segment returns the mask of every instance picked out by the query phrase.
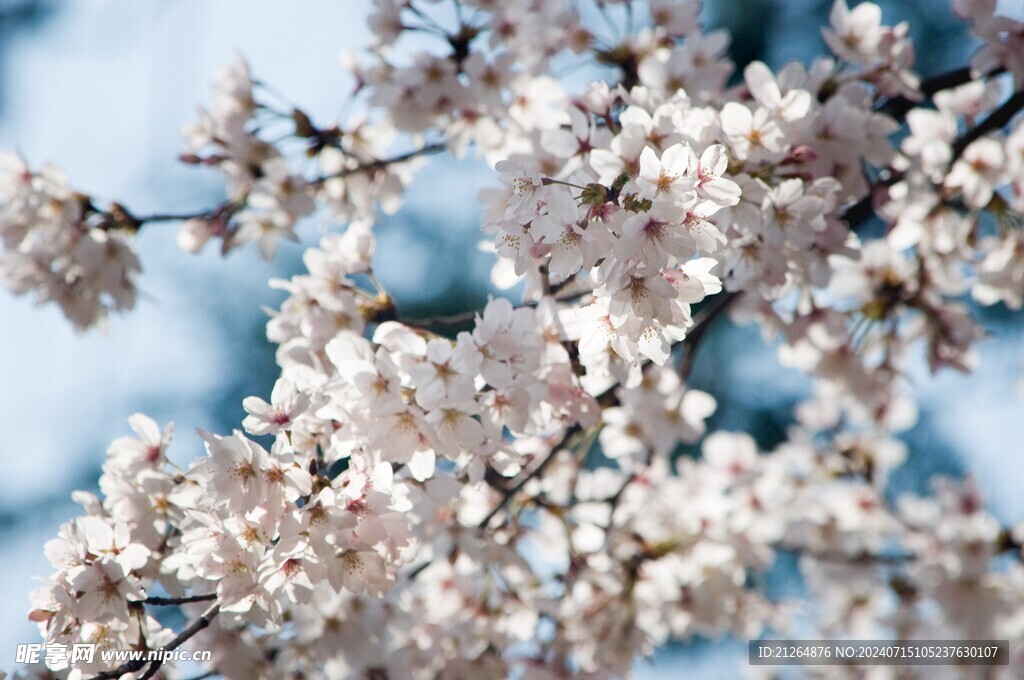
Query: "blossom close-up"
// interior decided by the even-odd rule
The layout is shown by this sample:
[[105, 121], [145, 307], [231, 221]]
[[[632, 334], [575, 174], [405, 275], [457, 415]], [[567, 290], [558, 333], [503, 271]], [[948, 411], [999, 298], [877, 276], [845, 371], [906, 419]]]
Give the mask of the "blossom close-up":
[[1024, 675], [1024, 463], [1024, 316], [1024, 5], [993, 1], [453, 0], [78, 4], [47, 0], [0, 1], [0, 95], [0, 371], [7, 477], [0, 500], [1, 679], [136, 680], [704, 678], [1011, 679]]

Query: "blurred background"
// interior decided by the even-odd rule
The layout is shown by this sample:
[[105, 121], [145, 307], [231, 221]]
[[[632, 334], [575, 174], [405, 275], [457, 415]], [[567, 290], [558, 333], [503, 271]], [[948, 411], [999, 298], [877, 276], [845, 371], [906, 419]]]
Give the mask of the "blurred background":
[[[285, 244], [275, 263], [266, 264], [251, 247], [222, 260], [213, 249], [196, 258], [176, 248], [176, 224], [147, 225], [136, 243], [144, 267], [138, 308], [100, 332], [76, 335], [57, 310], [0, 292], [0, 668], [11, 670], [17, 643], [38, 641], [26, 614], [34, 577], [51, 573], [42, 547], [79, 509], [68, 500], [72, 489], [94, 490], [109, 441], [129, 433], [126, 418], [138, 410], [177, 427], [171, 456], [184, 463], [201, 453], [195, 427], [226, 433], [240, 424], [244, 396], [269, 394], [277, 372], [264, 331], [264, 306], [276, 306], [283, 297], [266, 286], [268, 278], [300, 272], [302, 250], [320, 239], [318, 223], [302, 228], [303, 245]], [[20, 151], [34, 167], [50, 161], [65, 169], [72, 186], [104, 199], [121, 200], [138, 213], [188, 210], [217, 203], [223, 187], [214, 173], [177, 164], [181, 124], [194, 118], [196, 105], [208, 102], [212, 74], [238, 51], [249, 59], [253, 72], [323, 123], [334, 116], [350, 87], [337, 59], [342, 49], [360, 50], [367, 42], [367, 1], [162, 0], [66, 2], [31, 0], [0, 0], [0, 148]], [[925, 492], [930, 473], [974, 474], [998, 517], [1009, 523], [1024, 515], [1024, 405], [1017, 394], [1024, 364], [1021, 323], [1000, 307], [983, 314], [995, 334], [981, 346], [982, 361], [975, 375], [928, 377], [922, 357], [913, 374], [923, 415], [906, 437], [911, 457], [893, 479], [897, 489]], [[450, 314], [483, 305], [489, 292], [490, 255], [479, 252], [478, 188], [496, 183], [482, 161], [435, 159], [415, 180], [401, 213], [379, 221], [378, 276], [406, 314]], [[702, 351], [690, 383], [713, 394], [720, 404], [711, 426], [751, 431], [765, 448], [782, 440], [794, 404], [807, 394], [808, 383], [798, 372], [780, 368], [755, 329], [718, 324]], [[734, 37], [731, 55], [740, 68], [755, 58], [777, 67], [792, 59], [807, 61], [825, 49], [818, 29], [827, 22], [829, 0], [706, 0], [707, 26], [730, 28]], [[927, 77], [965, 64], [974, 46], [943, 0], [882, 3], [887, 24], [910, 20], [921, 73]], [[745, 643], [698, 641], [666, 650], [638, 667], [638, 678], [659, 677], [685, 665], [691, 678], [734, 678], [745, 663]], [[782, 565], [775, 581], [781, 591], [796, 588]], [[1024, 0], [1002, 3], [1004, 12], [1024, 15]]]

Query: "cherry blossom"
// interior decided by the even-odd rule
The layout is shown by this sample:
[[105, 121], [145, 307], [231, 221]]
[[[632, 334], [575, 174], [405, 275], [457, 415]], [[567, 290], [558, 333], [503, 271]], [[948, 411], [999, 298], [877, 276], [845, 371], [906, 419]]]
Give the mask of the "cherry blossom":
[[[626, 677], [637, 660], [675, 639], [784, 636], [797, 624], [810, 635], [840, 639], [1024, 639], [1022, 529], [987, 509], [976, 481], [934, 478], [929, 495], [906, 494], [889, 482], [913, 446], [900, 436], [916, 423], [915, 365], [969, 372], [987, 333], [978, 306], [1020, 308], [1024, 299], [1024, 126], [1019, 88], [1023, 75], [1020, 22], [1000, 16], [993, 1], [953, 0], [952, 9], [983, 42], [969, 68], [922, 81], [906, 24], [887, 25], [880, 6], [836, 0], [822, 35], [832, 55], [777, 70], [752, 62], [732, 87], [727, 33], [701, 29], [699, 2], [654, 0], [633, 17], [633, 3], [505, 2], [373, 1], [370, 50], [341, 59], [355, 84], [342, 118], [318, 121], [258, 79], [241, 55], [217, 75], [209, 102], [184, 129], [184, 164], [217, 168], [225, 183], [224, 201], [205, 210], [145, 215], [73, 190], [60, 170], [4, 154], [0, 188], [0, 280], [15, 293], [54, 303], [83, 331], [135, 303], [140, 267], [132, 235], [174, 221], [182, 249], [255, 247], [269, 260], [320, 216], [331, 225], [302, 257], [303, 272], [270, 283], [284, 295], [265, 327], [280, 372], [270, 394], [244, 398], [240, 430], [181, 437], [140, 413], [108, 448], [96, 493], [75, 493], [82, 510], [43, 549], [54, 571], [30, 597], [30, 617], [47, 643], [144, 650], [182, 644], [214, 652], [202, 672], [233, 678]], [[455, 318], [412, 319], [377, 278], [376, 216], [396, 211], [417, 171], [437, 153], [476, 158], [490, 185], [481, 192], [483, 239], [504, 293]], [[733, 422], [732, 404], [693, 368], [724, 317], [756, 327], [784, 365], [807, 375], [807, 385], [773, 447], [722, 425]], [[75, 667], [49, 659], [47, 669], [73, 677], [178, 676], [163, 662]], [[763, 583], [780, 562], [792, 565], [808, 597], [776, 596]], [[581, 85], [552, 75], [568, 62], [596, 62], [604, 79]], [[1000, 677], [1014, 677], [1024, 660], [1015, 656]]]

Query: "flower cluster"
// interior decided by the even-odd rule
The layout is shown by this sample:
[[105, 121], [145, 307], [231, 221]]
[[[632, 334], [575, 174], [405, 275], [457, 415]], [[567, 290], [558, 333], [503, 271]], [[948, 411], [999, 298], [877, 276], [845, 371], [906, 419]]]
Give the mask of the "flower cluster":
[[114, 205], [108, 213], [95, 208], [88, 197], [73, 191], [60, 171], [50, 165], [35, 173], [18, 157], [5, 153], [0, 159], [0, 246], [0, 281], [16, 295], [34, 292], [39, 303], [52, 301], [58, 305], [75, 328], [80, 330], [103, 322], [110, 310], [132, 309], [136, 299], [135, 280], [142, 269], [126, 237], [134, 225], [129, 221], [117, 219], [124, 214]]
[[[689, 306], [722, 289], [719, 279], [708, 272], [715, 261], [695, 256], [714, 253], [726, 238], [707, 218], [739, 200], [740, 188], [723, 174], [729, 161], [722, 144], [707, 145], [698, 156], [691, 144], [673, 140], [674, 134], [664, 141], [664, 152], [645, 145], [634, 162], [637, 167], [635, 176], [623, 168], [623, 159], [610, 150], [592, 148], [593, 139], [582, 154], [600, 157], [607, 166], [598, 178], [588, 173], [591, 168], [578, 168], [568, 182], [546, 178], [512, 161], [502, 161], [497, 168], [510, 187], [502, 220], [492, 224], [498, 253], [514, 259], [518, 275], [529, 270], [559, 286], [583, 271], [591, 285], [593, 302], [579, 311], [576, 339], [587, 336], [588, 341], [580, 343], [580, 357], [593, 382], [595, 374], [608, 376], [609, 350], [637, 371], [642, 357], [664, 365], [672, 343], [681, 340], [692, 323]], [[626, 136], [644, 140], [643, 121], [651, 122], [651, 116], [640, 107], [628, 107], [621, 116], [625, 120], [641, 119], [640, 123], [627, 123], [612, 144]], [[611, 187], [594, 179], [604, 179]]]
[[[971, 305], [1024, 305], [1024, 128], [1021, 93], [1007, 94], [1005, 68], [1020, 82], [1020, 24], [994, 16], [994, 2], [953, 2], [987, 42], [971, 69], [924, 81], [916, 75], [908, 25], [885, 26], [878, 6], [836, 1], [823, 36], [833, 55], [774, 71], [754, 61], [732, 87], [727, 34], [701, 31], [695, 1], [650, 0], [650, 26], [612, 38], [573, 3], [531, 0], [434, 2], [377, 0], [369, 22], [375, 42], [364, 60], [345, 56], [364, 114], [324, 127], [253, 79], [241, 58], [219, 77], [212, 104], [187, 131], [186, 163], [216, 166], [227, 177], [227, 199], [213, 210], [138, 218], [116, 203], [104, 212], [68, 189], [54, 169], [32, 174], [18, 160], [2, 183], [0, 274], [16, 288], [57, 300], [79, 326], [89, 326], [107, 307], [130, 307], [137, 265], [120, 233], [183, 217], [179, 241], [192, 252], [214, 237], [228, 250], [251, 240], [269, 257], [303, 218], [319, 212], [349, 226], [304, 253], [306, 273], [271, 283], [288, 295], [266, 326], [281, 372], [269, 398], [248, 397], [241, 429], [227, 436], [200, 432], [206, 452], [182, 468], [166, 457], [171, 432], [140, 415], [129, 421], [137, 435], [110, 446], [98, 496], [78, 494], [86, 515], [64, 526], [46, 550], [56, 572], [32, 597], [31, 617], [49, 643], [94, 641], [109, 649], [190, 645], [214, 651], [208, 670], [230, 679], [297, 677], [432, 678], [627, 677], [635, 659], [676, 638], [786, 634], [795, 625], [790, 601], [774, 601], [762, 584], [780, 555], [792, 555], [814, 604], [800, 623], [843, 637], [1024, 638], [1023, 532], [988, 513], [971, 481], [936, 480], [932, 496], [899, 495], [887, 482], [909, 453], [898, 437], [918, 418], [907, 375], [920, 348], [931, 367], [968, 371], [984, 331]], [[472, 148], [493, 165], [497, 187], [483, 190], [483, 230], [497, 257], [492, 279], [503, 289], [521, 283], [522, 299], [491, 298], [483, 309], [458, 319], [407, 319], [374, 274], [376, 210], [395, 210], [421, 156], [445, 150], [459, 157]], [[718, 429], [716, 397], [687, 383], [710, 324], [728, 308], [777, 344], [780, 362], [809, 374], [812, 384], [781, 444], [763, 452], [749, 434]], [[610, 79], [573, 92], [548, 74], [570, 51], [606, 67]], [[49, 666], [66, 677], [173, 674], [159, 661], [106, 669], [98, 662], [86, 667]], [[598, 15], [634, 27], [633, 2], [595, 2]], [[192, 623], [177, 635], [159, 607], [178, 607]]]
[[997, 3], [992, 0], [953, 0], [952, 6], [957, 15], [971, 22], [973, 33], [985, 43], [972, 59], [971, 66], [975, 75], [982, 75], [1003, 69], [1012, 73], [1018, 91], [1024, 83], [1024, 22], [1005, 15], [997, 14]]
[[[47, 641], [56, 644], [95, 643], [99, 650], [113, 650], [168, 643], [175, 635], [143, 610], [148, 592], [159, 579], [159, 567], [166, 552], [166, 542], [173, 525], [184, 517], [184, 510], [171, 500], [178, 482], [167, 469], [165, 452], [171, 438], [172, 428], [161, 431], [154, 421], [138, 413], [129, 420], [138, 438], [120, 438], [111, 444], [100, 482], [103, 499], [80, 491], [75, 496], [87, 514], [61, 527], [60, 536], [46, 543], [45, 554], [56, 570], [47, 586], [32, 592], [32, 610], [29, 616], [45, 633]], [[107, 669], [97, 654], [91, 663], [74, 669], [78, 673], [94, 674]], [[53, 670], [68, 669], [67, 658], [53, 663]]]

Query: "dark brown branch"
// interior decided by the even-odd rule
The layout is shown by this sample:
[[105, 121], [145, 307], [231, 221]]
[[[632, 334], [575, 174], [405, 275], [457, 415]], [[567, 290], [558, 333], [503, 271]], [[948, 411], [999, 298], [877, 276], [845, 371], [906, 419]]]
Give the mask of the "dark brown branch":
[[159, 671], [160, 667], [162, 666], [162, 662], [154, 662], [138, 680], [149, 680], [155, 676]]
[[[560, 450], [566, 447], [571, 438], [583, 429], [577, 424], [569, 428], [559, 443], [552, 447], [550, 454], [538, 465], [511, 487], [503, 491], [501, 500], [477, 526], [481, 529], [486, 528], [491, 521], [531, 479], [538, 477], [555, 458]], [[690, 354], [688, 361], [692, 362], [697, 347], [713, 321], [717, 318], [741, 295], [737, 292], [722, 293], [716, 301], [698, 317], [686, 337], [677, 344], [687, 343], [687, 350]], [[595, 397], [602, 405], [608, 397], [614, 398], [614, 391], [618, 386], [617, 382]], [[419, 573], [427, 564], [416, 567], [415, 573]], [[622, 489], [616, 495], [621, 495]]]
[[190, 213], [158, 213], [150, 215], [135, 217], [140, 223], [160, 222], [175, 221], [186, 221], [192, 219], [196, 219], [207, 218], [211, 215], [211, 211], [198, 211]]
[[225, 224], [235, 212], [241, 208], [243, 204], [236, 201], [228, 200], [218, 205], [204, 210], [187, 213], [156, 213], [147, 215], [137, 216], [132, 213], [125, 207], [118, 203], [112, 203], [106, 211], [94, 209], [102, 215], [101, 229], [115, 228], [127, 228], [137, 232], [147, 223], [168, 222], [182, 222], [193, 219], [201, 219], [208, 222], [221, 222]]
[[[414, 319], [402, 320], [402, 323], [408, 326], [427, 329], [432, 328], [439, 328], [459, 326], [473, 321], [477, 315], [482, 313], [482, 309], [475, 309], [448, 315], [438, 315]], [[535, 306], [535, 302], [525, 303], [525, 306]]]
[[[681, 342], [685, 343], [679, 371], [681, 379], [685, 382], [692, 370], [698, 349], [705, 334], [715, 320], [742, 296], [742, 292], [735, 291], [720, 294], [711, 306], [702, 311], [695, 320], [695, 325]], [[639, 473], [635, 471], [630, 473], [619, 488], [607, 501], [611, 505], [612, 515], [627, 488], [639, 477]], [[648, 467], [651, 463], [653, 456], [653, 448], [647, 454], [644, 467]]]
[[917, 556], [913, 553], [877, 554], [864, 550], [853, 553], [847, 553], [839, 550], [821, 551], [811, 550], [804, 546], [780, 543], [773, 546], [778, 550], [789, 553], [807, 556], [826, 562], [854, 564], [902, 564], [912, 560]]
[[559, 451], [566, 447], [570, 439], [583, 430], [579, 424], [573, 424], [566, 432], [562, 438], [551, 450], [548, 456], [510, 488], [506, 489], [501, 500], [477, 526], [481, 529], [485, 529], [492, 520], [530, 480], [542, 474], [545, 469], [556, 457]]
[[[920, 89], [925, 98], [933, 97], [937, 92], [965, 84], [973, 80], [970, 67], [963, 67], [925, 79], [921, 83]], [[880, 104], [877, 110], [899, 120], [903, 119], [912, 108], [916, 107], [920, 103], [903, 96], [899, 96], [888, 99]], [[982, 77], [984, 78], [993, 77], [1004, 72], [1005, 68], [1001, 67]]]
[[[149, 661], [145, 659], [140, 659], [127, 662], [115, 669], [103, 672], [91, 678], [91, 680], [115, 680], [128, 673], [133, 673], [140, 670], [150, 663], [150, 667], [140, 680], [147, 680], [153, 677], [163, 662], [162, 660]], [[219, 613], [219, 604], [214, 604], [196, 620], [182, 631], [169, 643], [160, 649], [167, 651], [173, 650], [179, 647], [196, 634], [207, 627]]]
[[[502, 497], [498, 504], [478, 523], [477, 528], [482, 530], [487, 528], [492, 519], [505, 508], [515, 495], [531, 480], [541, 475], [546, 468], [556, 457], [559, 451], [563, 450], [574, 436], [582, 431], [582, 427], [578, 424], [574, 424], [567, 430], [559, 442], [553, 446], [549, 454], [537, 465], [533, 469], [526, 473], [512, 486], [502, 491]], [[409, 580], [413, 580], [432, 563], [434, 559], [428, 559], [412, 568], [404, 577]], [[614, 389], [613, 385], [602, 395]]]
[[[937, 92], [964, 84], [973, 80], [970, 67], [962, 67], [924, 80], [921, 84], [921, 92], [926, 98], [934, 96]], [[959, 157], [965, 147], [983, 134], [1003, 126], [1022, 105], [1018, 102], [1001, 124], [995, 117], [1022, 94], [1018, 93], [988, 119], [954, 142], [954, 160]], [[842, 218], [852, 228], [858, 225], [874, 215], [873, 197], [870, 193], [846, 209]], [[877, 107], [878, 111], [889, 115], [902, 123], [906, 116], [919, 103], [902, 96], [886, 100]], [[993, 77], [1004, 72], [1005, 68], [1001, 67], [987, 74], [983, 78]]]
[[[236, 202], [228, 201], [210, 209], [181, 213], [156, 213], [148, 215], [137, 216], [128, 211], [124, 206], [114, 203], [107, 212], [110, 222], [109, 226], [127, 227], [137, 232], [145, 223], [170, 222], [181, 222], [193, 219], [215, 220], [230, 217], [232, 213], [241, 206]], [[433, 154], [442, 151], [447, 147], [442, 143], [435, 143], [386, 159], [381, 159], [344, 170], [332, 175], [316, 178], [309, 183], [315, 187], [329, 179], [346, 177], [356, 174], [378, 170], [393, 164], [404, 162], [423, 155]]]
[[330, 179], [341, 178], [382, 169], [391, 165], [408, 161], [421, 156], [438, 153], [446, 149], [446, 145], [442, 143], [435, 143], [386, 159], [381, 159], [342, 170], [336, 173], [315, 179], [310, 183], [317, 186]]
[[979, 124], [969, 130], [953, 143], [953, 156], [951, 164], [957, 160], [969, 145], [986, 134], [1000, 129], [1008, 123], [1024, 106], [1024, 91], [1018, 91], [1005, 102], [987, 118]]
[[157, 606], [168, 606], [215, 600], [217, 596], [216, 593], [210, 593], [206, 594], [181, 597], [149, 597], [142, 601], [146, 604]]
[[682, 355], [680, 359], [679, 370], [680, 378], [685, 382], [692, 371], [695, 359], [703, 338], [715, 319], [729, 308], [742, 294], [738, 292], [726, 292], [713, 297], [709, 307], [703, 310], [695, 320], [695, 325], [685, 337], [683, 343]]
[[848, 225], [852, 229], [874, 215], [873, 197], [871, 191], [858, 201], [846, 209], [841, 217]]
[[412, 568], [409, 572], [405, 574], [404, 578], [408, 580], [413, 580], [429, 566], [433, 563], [433, 559], [429, 559], [424, 561]]
[[[998, 130], [1007, 124], [1024, 106], [1024, 91], [1014, 94], [984, 121], [969, 130], [953, 142], [953, 157], [951, 163], [956, 161], [969, 145], [986, 134]], [[873, 192], [869, 193], [844, 211], [842, 218], [853, 229], [874, 215]], [[893, 179], [879, 181], [878, 187], [891, 183]]]

